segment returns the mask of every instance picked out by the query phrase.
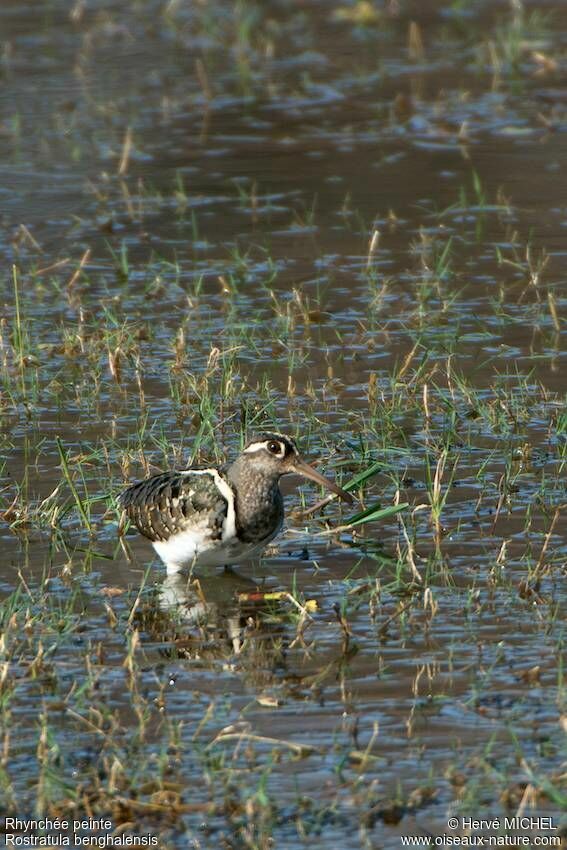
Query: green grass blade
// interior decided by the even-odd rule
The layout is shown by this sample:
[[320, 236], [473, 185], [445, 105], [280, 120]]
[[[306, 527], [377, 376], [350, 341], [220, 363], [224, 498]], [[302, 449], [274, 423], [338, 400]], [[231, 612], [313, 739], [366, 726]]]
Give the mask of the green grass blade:
[[60, 457], [62, 470], [66, 481], [69, 486], [79, 513], [87, 529], [91, 532], [92, 530], [90, 520], [80, 496], [71, 477], [68, 465], [67, 456], [66, 452], [59, 437], [56, 437], [56, 442]]
[[345, 491], [349, 491], [353, 490], [364, 484], [367, 480], [385, 468], [387, 466], [381, 461], [377, 461], [365, 470], [359, 473], [345, 483], [341, 485]]
[[387, 518], [401, 512], [409, 507], [409, 503], [405, 502], [397, 505], [392, 505], [381, 508], [379, 502], [373, 505], [348, 519], [344, 524], [348, 526], [356, 526], [375, 521]]

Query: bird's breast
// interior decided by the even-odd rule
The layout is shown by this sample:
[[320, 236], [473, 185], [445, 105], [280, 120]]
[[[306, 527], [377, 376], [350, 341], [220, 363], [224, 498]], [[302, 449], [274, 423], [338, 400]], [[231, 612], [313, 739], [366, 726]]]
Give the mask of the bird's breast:
[[264, 491], [258, 490], [239, 494], [236, 501], [236, 511], [237, 531], [239, 540], [249, 543], [254, 543], [263, 541], [267, 542], [274, 537], [282, 526], [284, 516], [283, 499], [279, 488]]

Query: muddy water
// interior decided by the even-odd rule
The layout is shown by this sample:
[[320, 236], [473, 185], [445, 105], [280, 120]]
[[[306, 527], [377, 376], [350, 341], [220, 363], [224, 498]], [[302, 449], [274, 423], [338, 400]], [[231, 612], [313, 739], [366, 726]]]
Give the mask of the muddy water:
[[[13, 813], [29, 817], [38, 801], [38, 700], [49, 715], [59, 753], [51, 764], [52, 806], [104, 775], [112, 759], [146, 766], [115, 793], [147, 803], [134, 817], [169, 846], [256, 846], [226, 799], [251, 799], [252, 821], [262, 809], [278, 846], [400, 847], [400, 835], [440, 835], [450, 815], [551, 814], [560, 825], [564, 763], [562, 648], [566, 541], [560, 506], [564, 502], [566, 198], [565, 8], [559, 3], [285, 3], [81, 2], [1, 5], [0, 190], [4, 263], [3, 504], [35, 507], [59, 485], [54, 504], [70, 499], [55, 438], [60, 436], [80, 491], [91, 499], [95, 535], [89, 537], [73, 509], [60, 520], [65, 533], [52, 536], [45, 516], [18, 523], [13, 509], [5, 515], [0, 586], [7, 597], [25, 577], [32, 609], [41, 612], [33, 635], [50, 649], [51, 684], [40, 687], [28, 669], [31, 645], [19, 654], [11, 703], [12, 747], [6, 766]], [[119, 546], [109, 495], [129, 479], [186, 458], [201, 434], [200, 460], [236, 453], [243, 408], [302, 435], [306, 451], [330, 457], [326, 469], [347, 477], [380, 458], [385, 470], [366, 487], [365, 498], [428, 505], [427, 482], [447, 449], [439, 534], [424, 507], [405, 519], [420, 583], [411, 580], [406, 538], [396, 519], [330, 540], [292, 516], [279, 548], [235, 577], [202, 576], [210, 623], [204, 632], [194, 611], [203, 600], [153, 569], [138, 609], [127, 622], [153, 554], [143, 540], [129, 536], [130, 561]], [[96, 735], [61, 710], [64, 701], [85, 715], [89, 707], [67, 694], [85, 679], [85, 654], [97, 658], [96, 702], [136, 729], [133, 689], [125, 690], [124, 653], [132, 625], [140, 627], [138, 686], [152, 718], [146, 737], [129, 750], [127, 732], [105, 753]], [[233, 592], [257, 586], [256, 579], [271, 589], [292, 588], [319, 606], [299, 637], [293, 610], [240, 611]], [[171, 761], [164, 775], [183, 805], [216, 801], [213, 815], [181, 808], [174, 816], [149, 805], [147, 786], [167, 753]], [[13, 357], [15, 309], [11, 264], [17, 264], [27, 362], [22, 373]], [[235, 748], [234, 738], [211, 744], [220, 729], [233, 725], [259, 738]], [[238, 657], [228, 635], [235, 617], [251, 630]], [[332, 606], [340, 606], [353, 633], [346, 639]], [[296, 486], [286, 484], [289, 509], [300, 504]], [[373, 230], [381, 231], [376, 250], [368, 255]], [[316, 495], [304, 485], [301, 499], [310, 504]], [[47, 598], [37, 588], [49, 576]]]

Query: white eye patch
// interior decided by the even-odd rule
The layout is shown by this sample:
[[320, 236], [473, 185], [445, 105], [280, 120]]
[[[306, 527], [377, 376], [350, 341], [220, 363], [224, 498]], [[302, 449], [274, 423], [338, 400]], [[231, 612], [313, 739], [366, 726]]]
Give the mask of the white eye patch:
[[270, 452], [267, 446], [271, 444], [278, 441], [270, 440], [266, 441], [256, 442], [251, 444], [245, 449], [243, 453], [250, 453], [257, 452], [263, 450], [267, 451], [271, 456], [281, 459], [285, 456], [285, 445], [282, 443], [278, 443], [279, 447], [279, 453]]

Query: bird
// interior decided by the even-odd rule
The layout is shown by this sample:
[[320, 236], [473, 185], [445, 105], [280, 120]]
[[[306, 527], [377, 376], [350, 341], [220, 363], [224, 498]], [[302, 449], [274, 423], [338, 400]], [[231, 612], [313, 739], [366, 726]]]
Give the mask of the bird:
[[316, 482], [351, 504], [352, 496], [303, 460], [293, 439], [279, 432], [262, 432], [247, 443], [239, 456], [228, 466], [221, 468], [191, 468], [160, 473], [132, 485], [122, 492], [117, 500], [123, 515], [149, 540], [170, 574], [203, 566], [230, 566], [258, 556], [281, 529], [284, 517], [284, 505], [279, 483], [281, 476], [294, 473]]

